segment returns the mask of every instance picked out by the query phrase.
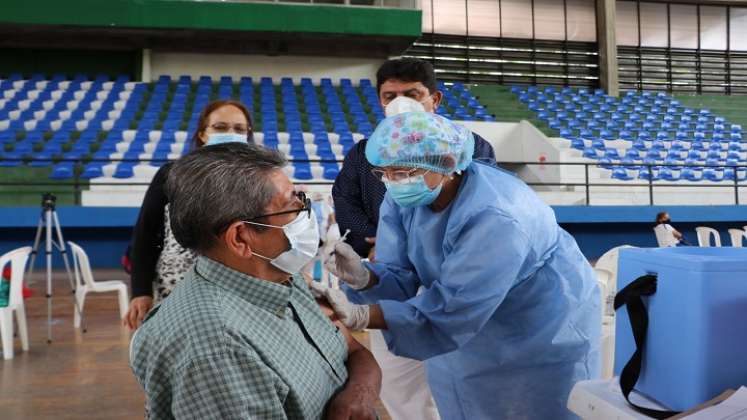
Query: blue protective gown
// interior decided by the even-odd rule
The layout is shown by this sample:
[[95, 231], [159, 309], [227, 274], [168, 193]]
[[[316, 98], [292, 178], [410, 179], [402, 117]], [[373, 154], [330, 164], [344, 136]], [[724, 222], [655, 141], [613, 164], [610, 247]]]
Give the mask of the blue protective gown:
[[[600, 368], [599, 347], [601, 320], [600, 296], [593, 271], [571, 236], [557, 225], [553, 211], [523, 182], [511, 174], [484, 164], [472, 163], [465, 172], [458, 194], [446, 210], [434, 213], [429, 207], [401, 208], [387, 195], [381, 209], [377, 235], [376, 262], [368, 266], [380, 278], [376, 287], [363, 291], [348, 290], [349, 299], [358, 303], [379, 303], [388, 327], [384, 334], [389, 348], [394, 354], [425, 361], [429, 384], [443, 419], [551, 419], [574, 418], [565, 405], [574, 382], [598, 377]], [[426, 291], [415, 295], [421, 284]]]

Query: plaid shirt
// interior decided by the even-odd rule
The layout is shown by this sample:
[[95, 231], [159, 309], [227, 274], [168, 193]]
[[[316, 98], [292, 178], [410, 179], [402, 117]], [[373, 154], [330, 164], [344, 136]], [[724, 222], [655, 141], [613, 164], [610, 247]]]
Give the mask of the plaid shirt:
[[198, 257], [196, 265], [165, 301], [150, 313], [133, 338], [131, 346], [131, 366], [147, 397], [148, 412], [151, 419], [193, 418], [198, 419], [317, 419], [322, 417], [327, 402], [346, 382], [347, 345], [341, 332], [323, 315], [301, 277], [295, 275], [290, 285], [283, 285], [250, 277], [205, 257]]

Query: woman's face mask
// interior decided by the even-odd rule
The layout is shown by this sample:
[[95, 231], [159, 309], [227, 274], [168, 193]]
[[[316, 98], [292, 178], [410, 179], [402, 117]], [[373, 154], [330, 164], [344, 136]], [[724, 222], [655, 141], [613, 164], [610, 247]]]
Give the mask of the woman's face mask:
[[255, 253], [252, 254], [268, 261], [277, 268], [289, 274], [296, 274], [317, 255], [320, 237], [317, 225], [317, 217], [312, 209], [309, 214], [305, 211], [301, 211], [293, 221], [283, 226], [270, 225], [253, 222], [245, 222], [245, 223], [274, 228], [283, 229], [285, 235], [290, 245], [290, 249], [281, 253], [276, 258], [271, 258]]
[[248, 138], [246, 134], [242, 134], [230, 132], [224, 133], [212, 133], [208, 135], [208, 139], [206, 143], [206, 146], [235, 142], [240, 143], [247, 143]]
[[414, 207], [430, 205], [437, 198], [441, 191], [443, 184], [439, 182], [439, 185], [432, 189], [427, 185], [424, 175], [415, 175], [404, 180], [396, 181], [383, 180], [387, 190], [397, 204], [403, 207]]

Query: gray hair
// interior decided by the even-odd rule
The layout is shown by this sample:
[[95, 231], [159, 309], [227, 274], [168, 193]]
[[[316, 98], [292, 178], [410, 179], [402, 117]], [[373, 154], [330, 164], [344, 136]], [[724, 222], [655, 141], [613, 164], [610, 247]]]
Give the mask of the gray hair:
[[175, 162], [169, 173], [166, 188], [169, 199], [169, 208], [172, 231], [177, 241], [184, 247], [203, 253], [211, 249], [215, 244], [220, 233], [232, 223], [241, 220], [250, 220], [264, 213], [272, 198], [277, 192], [269, 177], [275, 171], [283, 168], [286, 163], [285, 158], [277, 152], [260, 146], [240, 143], [227, 143], [198, 148]]

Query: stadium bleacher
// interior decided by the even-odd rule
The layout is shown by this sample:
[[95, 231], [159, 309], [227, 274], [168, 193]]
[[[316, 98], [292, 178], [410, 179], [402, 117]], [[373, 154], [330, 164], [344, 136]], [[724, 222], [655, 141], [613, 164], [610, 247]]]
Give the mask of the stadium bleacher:
[[[123, 75], [114, 79], [102, 74], [91, 80], [80, 74], [68, 81], [62, 74], [47, 79], [38, 73], [28, 79], [16, 74], [0, 81], [0, 167], [52, 167], [50, 178], [63, 181], [78, 176], [83, 179], [110, 178], [126, 179], [152, 176], [155, 168], [188, 152], [190, 135], [196, 130], [200, 112], [209, 101], [216, 99], [238, 99], [253, 112], [255, 140], [259, 143], [282, 152], [293, 162], [290, 175], [297, 180], [333, 180], [338, 174], [340, 161], [355, 142], [369, 135], [384, 116], [375, 87], [368, 79], [360, 80], [357, 86], [349, 79], [341, 79], [336, 86], [328, 77], [315, 86], [310, 78], [303, 78], [298, 85], [291, 78], [283, 78], [277, 86], [271, 77], [261, 77], [258, 84], [249, 76], [235, 80], [227, 75], [216, 80], [203, 75], [195, 80], [186, 75], [173, 79], [165, 74], [152, 83], [131, 82]], [[447, 85], [442, 83], [438, 86], [444, 93], [444, 102], [437, 112], [447, 117], [458, 120], [494, 121], [494, 117], [462, 83]]]
[[611, 178], [622, 181], [640, 180], [734, 182], [747, 179], [747, 168], [737, 166], [747, 164], [747, 150], [742, 125], [731, 122], [707, 109], [696, 109], [685, 106], [678, 100], [664, 93], [640, 92], [630, 91], [618, 98], [608, 96], [601, 90], [590, 91], [581, 89], [546, 87], [541, 89], [532, 85], [526, 88], [515, 86], [510, 89], [532, 111], [551, 128], [559, 131], [560, 137], [568, 140], [570, 147], [582, 152], [583, 157], [598, 161], [600, 167], [611, 170]]

